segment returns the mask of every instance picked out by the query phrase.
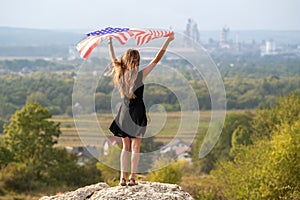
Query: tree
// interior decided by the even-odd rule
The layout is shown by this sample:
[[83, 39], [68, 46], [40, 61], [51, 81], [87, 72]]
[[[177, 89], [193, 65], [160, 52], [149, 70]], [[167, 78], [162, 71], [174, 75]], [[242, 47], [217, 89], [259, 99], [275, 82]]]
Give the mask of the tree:
[[[231, 114], [227, 114], [226, 117], [222, 132], [216, 144], [210, 153], [205, 157], [199, 160], [199, 150], [201, 147], [206, 130], [202, 130], [198, 135], [196, 139], [192, 148], [192, 156], [193, 162], [197, 169], [198, 174], [205, 173], [209, 173], [212, 168], [213, 170], [215, 163], [221, 160], [228, 160], [232, 159], [231, 152], [232, 147], [238, 143], [247, 144], [251, 144], [250, 137], [252, 133], [251, 127], [252, 115], [251, 113], [233, 113]], [[220, 126], [217, 123], [216, 126]]]
[[300, 122], [296, 122], [292, 126], [284, 124], [280, 128], [281, 131], [273, 133], [272, 139], [256, 141], [253, 145], [244, 146], [240, 146], [235, 151], [236, 153], [233, 161], [225, 161], [218, 163], [217, 168], [210, 173], [215, 177], [216, 177], [220, 185], [224, 190], [225, 197], [229, 199], [298, 199], [300, 196], [300, 174], [299, 176], [300, 167], [299, 163], [300, 157], [298, 153], [300, 142]]
[[0, 142], [0, 170], [3, 167], [7, 166], [12, 160], [12, 158], [13, 158], [11, 153], [6, 148], [2, 146], [1, 141]]
[[27, 95], [27, 102], [37, 102], [41, 104], [43, 106], [47, 106], [49, 104], [49, 100], [47, 98], [46, 94], [42, 92], [38, 91], [39, 92], [35, 92], [31, 93], [28, 97]]
[[1, 147], [11, 155], [11, 159], [8, 165], [6, 181], [6, 187], [14, 187], [18, 190], [28, 189], [30, 190], [36, 188], [35, 182], [45, 178], [48, 167], [53, 165], [53, 155], [55, 150], [53, 145], [57, 143], [57, 140], [61, 132], [59, 128], [59, 124], [49, 120], [51, 115], [46, 108], [43, 108], [39, 103], [29, 102], [20, 110], [16, 111], [16, 113], [11, 116], [9, 124], [4, 126], [4, 138]]
[[269, 139], [272, 137], [272, 133], [277, 130], [279, 126], [283, 123], [292, 125], [294, 122], [299, 120], [300, 106], [300, 99], [295, 92], [294, 92], [289, 95], [284, 97], [282, 97], [278, 98], [274, 105], [270, 109], [266, 108], [265, 109], [257, 110], [257, 113], [252, 123], [254, 139], [255, 138], [256, 140], [261, 139]]
[[262, 195], [265, 199], [293, 199], [300, 198], [300, 156], [299, 152], [300, 142], [300, 121], [297, 121], [292, 124], [285, 123], [280, 126], [279, 130], [275, 132], [270, 143], [271, 147], [270, 151], [266, 153], [269, 158], [267, 162], [262, 166], [262, 177], [263, 182], [260, 188]]
[[21, 110], [16, 111], [16, 113], [11, 116], [9, 124], [4, 126], [4, 137], [3, 146], [9, 150], [13, 155], [13, 160], [16, 162], [22, 162], [39, 166], [37, 172], [38, 173], [50, 164], [49, 156], [53, 151], [53, 145], [57, 143], [58, 138], [61, 133], [60, 128], [60, 124], [49, 120], [52, 116], [45, 107], [44, 109], [40, 104], [32, 102], [28, 102]]
[[300, 159], [299, 151], [300, 141], [300, 97], [294, 94], [292, 94], [286, 97], [278, 99], [275, 106], [271, 108], [258, 111], [256, 119], [258, 124], [253, 123], [252, 127], [259, 128], [254, 131], [261, 130], [260, 135], [257, 133], [252, 139], [253, 144], [246, 145], [242, 143], [236, 146], [233, 160], [219, 162], [216, 169], [210, 172], [218, 181], [227, 199], [299, 199], [300, 195], [300, 167], [299, 163]]
[[19, 192], [26, 191], [31, 191], [42, 187], [73, 186], [81, 186], [94, 183], [100, 180], [100, 174], [96, 167], [95, 162], [82, 166], [77, 165], [77, 155], [69, 153], [64, 149], [54, 147], [61, 133], [60, 128], [60, 124], [50, 120], [51, 116], [47, 109], [37, 103], [29, 102], [20, 110], [11, 116], [10, 123], [4, 126], [4, 136], [0, 150], [0, 165], [5, 166], [2, 170], [4, 185], [6, 189]]
[[230, 148], [230, 153], [231, 157], [234, 157], [235, 150], [241, 145], [248, 145], [252, 144], [251, 137], [252, 132], [251, 127], [252, 126], [239, 125], [234, 131], [232, 135], [231, 141], [232, 145], [231, 150]]
[[5, 122], [0, 116], [0, 134], [3, 133], [3, 127], [5, 123]]

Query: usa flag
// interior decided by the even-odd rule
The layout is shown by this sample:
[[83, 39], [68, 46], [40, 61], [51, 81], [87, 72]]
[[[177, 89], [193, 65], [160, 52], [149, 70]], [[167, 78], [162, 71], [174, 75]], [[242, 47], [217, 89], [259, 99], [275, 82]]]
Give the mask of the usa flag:
[[130, 39], [128, 38], [135, 38], [137, 46], [138, 45], [143, 45], [156, 38], [165, 37], [167, 37], [173, 33], [172, 31], [160, 30], [143, 30], [137, 29], [121, 28], [117, 28], [107, 27], [107, 28], [88, 33], [86, 34], [87, 38], [80, 42], [77, 46], [77, 50], [79, 51], [82, 58], [87, 59], [92, 52], [96, 47], [99, 44], [105, 39], [109, 37], [115, 38], [118, 41], [123, 45]]

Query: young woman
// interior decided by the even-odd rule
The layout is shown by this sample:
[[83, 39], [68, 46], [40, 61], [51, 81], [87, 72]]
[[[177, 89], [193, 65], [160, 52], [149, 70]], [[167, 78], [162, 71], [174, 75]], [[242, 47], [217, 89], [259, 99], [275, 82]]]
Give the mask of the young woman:
[[161, 59], [165, 52], [169, 44], [174, 38], [174, 33], [168, 37], [155, 57], [143, 70], [139, 71], [140, 55], [138, 51], [133, 49], [127, 50], [122, 57], [118, 60], [115, 55], [111, 37], [108, 42], [109, 45], [109, 51], [114, 73], [114, 84], [119, 90], [119, 92], [123, 101], [116, 117], [112, 123], [109, 129], [115, 136], [122, 137], [123, 148], [122, 149], [120, 158], [121, 168], [121, 173], [119, 185], [124, 186], [126, 185], [126, 174], [130, 151], [131, 153], [131, 172], [128, 184], [130, 186], [136, 185], [135, 177], [139, 161], [140, 148], [142, 137], [145, 134], [147, 122], [145, 104], [144, 106], [143, 97], [144, 85], [143, 83], [145, 79]]

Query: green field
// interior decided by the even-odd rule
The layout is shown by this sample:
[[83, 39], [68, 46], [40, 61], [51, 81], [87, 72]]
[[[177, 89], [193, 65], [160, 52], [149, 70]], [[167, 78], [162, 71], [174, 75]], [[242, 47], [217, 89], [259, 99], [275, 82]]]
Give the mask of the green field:
[[[163, 113], [148, 113], [148, 125], [147, 129], [151, 129], [149, 134], [155, 134], [155, 141], [164, 142], [172, 140], [176, 134], [180, 133], [178, 137], [183, 140], [190, 139], [194, 137], [195, 133], [195, 127], [197, 127], [196, 123], [198, 123], [198, 127], [196, 131], [197, 132], [202, 129], [207, 128], [210, 122], [211, 116], [211, 111], [200, 111], [200, 118], [195, 118], [192, 113], [171, 112]], [[97, 114], [97, 120], [89, 119], [85, 119], [80, 121], [76, 119], [77, 129], [75, 125], [75, 121], [72, 117], [65, 115], [54, 116], [52, 120], [61, 123], [61, 129], [62, 133], [60, 137], [57, 145], [62, 147], [67, 146], [83, 146], [82, 138], [87, 143], [91, 145], [103, 145], [95, 142], [100, 138], [104, 139], [107, 136], [112, 136], [108, 128], [113, 119], [113, 115], [106, 113], [104, 114]], [[182, 116], [185, 120], [181, 125], [181, 120]], [[80, 125], [83, 121], [84, 127]], [[228, 111], [231, 112], [241, 112], [239, 111]]]
[[[55, 121], [60, 123], [62, 133], [59, 138], [58, 144], [56, 146], [60, 147], [73, 146], [71, 147], [79, 146], [83, 146], [83, 144], [88, 144], [97, 146], [101, 146], [103, 144], [95, 143], [100, 137], [103, 141], [107, 136], [112, 136], [108, 128], [111, 123], [113, 119], [113, 115], [107, 113], [101, 114], [97, 113], [97, 121], [89, 120], [84, 121], [90, 126], [86, 130], [82, 130], [80, 127], [76, 128], [75, 124], [75, 120], [71, 117], [67, 115], [55, 115], [51, 120]], [[192, 118], [187, 122], [189, 123], [182, 124], [182, 129], [186, 131], [178, 136], [180, 139], [184, 140], [188, 139], [189, 140], [195, 135], [195, 131], [190, 131], [189, 126], [195, 127], [197, 122], [192, 116], [187, 116], [192, 114], [183, 114], [180, 112], [168, 112], [166, 113], [147, 113], [148, 119], [148, 125], [147, 129], [152, 128], [155, 130], [155, 141], [160, 142], [166, 142], [171, 141], [178, 132], [181, 121], [182, 115], [186, 119]], [[199, 130], [207, 128], [210, 122], [211, 116], [211, 111], [200, 111], [200, 118], [198, 122], [197, 134]], [[241, 110], [231, 110], [225, 112], [227, 113], [246, 112]], [[81, 138], [85, 138], [85, 143], [83, 143]], [[103, 134], [101, 134], [101, 130], [97, 127], [100, 126], [102, 130]], [[0, 134], [0, 140], [3, 136], [3, 134]], [[163, 119], [163, 122], [160, 121]]]

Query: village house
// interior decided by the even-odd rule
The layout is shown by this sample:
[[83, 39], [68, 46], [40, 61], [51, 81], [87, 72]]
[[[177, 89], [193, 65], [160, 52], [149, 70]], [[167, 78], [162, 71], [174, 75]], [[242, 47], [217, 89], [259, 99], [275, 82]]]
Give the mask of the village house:
[[96, 146], [89, 146], [90, 145], [86, 146], [70, 147], [66, 147], [66, 151], [69, 153], [73, 153], [77, 155], [78, 159], [78, 164], [81, 165], [82, 165], [91, 158], [93, 157], [98, 158], [99, 156], [99, 152]]
[[160, 152], [162, 155], [168, 153], [172, 152], [175, 153], [176, 157], [176, 160], [181, 160], [183, 159], [187, 161], [191, 164], [191, 158], [189, 154], [189, 153], [191, 149], [189, 144], [185, 142], [180, 139], [177, 138], [171, 141], [171, 142], [164, 146], [160, 149]]

